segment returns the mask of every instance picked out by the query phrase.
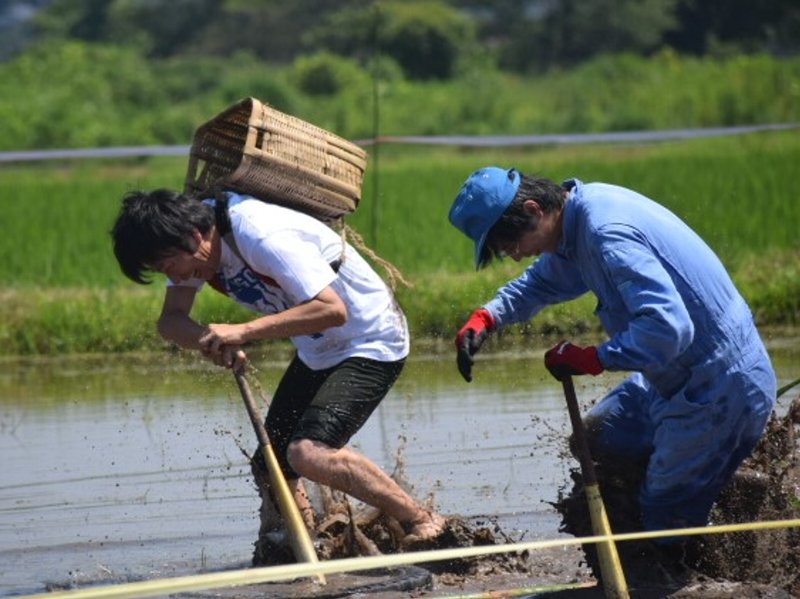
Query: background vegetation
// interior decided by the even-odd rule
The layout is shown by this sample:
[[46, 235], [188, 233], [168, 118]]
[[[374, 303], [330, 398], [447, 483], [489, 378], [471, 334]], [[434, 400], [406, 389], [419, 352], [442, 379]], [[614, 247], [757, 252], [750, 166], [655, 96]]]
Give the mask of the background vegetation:
[[343, 1], [284, 0], [13, 0], [0, 7], [0, 150], [122, 145], [187, 144], [196, 126], [242, 97], [253, 96], [353, 140], [381, 135], [557, 133], [731, 125], [800, 120], [800, 8], [791, 0], [765, 0], [756, 4], [735, 0], [467, 0]]
[[[242, 97], [253, 96], [353, 140], [389, 135], [483, 135], [588, 132], [800, 122], [800, 13], [794, 1], [767, 0], [755, 6], [739, 0], [520, 0], [283, 2], [276, 0], [16, 0], [0, 5], [0, 150], [190, 143], [194, 128]], [[415, 283], [413, 290], [398, 290], [416, 336], [447, 341], [467, 313], [519, 270], [519, 264], [503, 264], [478, 274], [472, 273], [469, 243], [447, 224], [446, 215], [453, 196], [468, 173], [485, 164], [511, 165], [557, 179], [571, 176], [630, 185], [667, 205], [698, 230], [720, 254], [763, 324], [796, 324], [800, 316], [800, 250], [795, 233], [800, 207], [785, 194], [800, 158], [800, 138], [795, 131], [660, 144], [502, 149], [371, 146], [362, 206], [348, 221], [380, 255], [398, 265]], [[139, 289], [122, 278], [114, 264], [107, 235], [122, 193], [133, 188], [182, 187], [185, 158], [5, 163], [0, 168], [0, 354], [130, 351], [163, 347], [153, 328], [161, 297], [161, 285]], [[590, 298], [548, 312], [510, 335], [597, 334]], [[243, 318], [244, 314], [222, 298], [203, 292], [197, 314], [204, 321]]]
[[[657, 144], [478, 150], [384, 147], [380, 157], [380, 189], [376, 195], [372, 178], [367, 177], [361, 208], [346, 221], [363, 235], [370, 246], [403, 270], [415, 287], [398, 289], [398, 297], [406, 309], [415, 337], [448, 340], [462, 319], [522, 268], [514, 262], [501, 263], [477, 274], [472, 271], [471, 244], [447, 223], [446, 213], [460, 184], [471, 171], [484, 164], [501, 164], [559, 179], [575, 175], [586, 181], [604, 180], [634, 187], [667, 205], [695, 228], [719, 254], [755, 311], [760, 325], [800, 323], [800, 253], [793, 224], [800, 222], [800, 204], [786, 199], [785, 181], [791, 180], [800, 156], [800, 137], [793, 131]], [[181, 185], [186, 161], [180, 157], [135, 160], [63, 163], [0, 169], [0, 187], [25, 202], [9, 202], [3, 215], [9, 225], [0, 239], [0, 253], [9, 258], [0, 263], [0, 353], [53, 353], [97, 351], [129, 351], [162, 347], [154, 326], [163, 292], [162, 280], [142, 289], [121, 276], [110, 249], [108, 233], [123, 193], [131, 188]], [[527, 326], [512, 330], [510, 334], [598, 333], [590, 297], [545, 312]], [[195, 315], [204, 322], [242, 319], [246, 313], [211, 290], [202, 292]]]

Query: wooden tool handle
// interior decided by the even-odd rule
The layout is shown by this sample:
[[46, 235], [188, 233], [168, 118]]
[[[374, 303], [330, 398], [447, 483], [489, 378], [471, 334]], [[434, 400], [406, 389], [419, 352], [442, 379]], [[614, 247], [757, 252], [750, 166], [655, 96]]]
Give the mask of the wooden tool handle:
[[[242, 370], [235, 370], [234, 375], [258, 439], [265, 461], [269, 477], [279, 509], [286, 522], [290, 534], [289, 541], [296, 559], [301, 562], [316, 563], [318, 559], [312, 542], [294, 498], [283, 474], [268, 437], [261, 412], [253, 397], [247, 380]], [[318, 579], [321, 584], [327, 584], [323, 574], [317, 574]]]
[[[576, 449], [581, 467], [585, 493], [589, 509], [593, 533], [598, 536], [610, 536], [612, 532], [598, 484], [594, 464], [591, 457], [584, 425], [581, 416], [571, 375], [561, 380], [572, 426]], [[614, 539], [597, 542], [597, 549], [605, 594], [608, 599], [629, 599], [629, 594], [625, 577]]]

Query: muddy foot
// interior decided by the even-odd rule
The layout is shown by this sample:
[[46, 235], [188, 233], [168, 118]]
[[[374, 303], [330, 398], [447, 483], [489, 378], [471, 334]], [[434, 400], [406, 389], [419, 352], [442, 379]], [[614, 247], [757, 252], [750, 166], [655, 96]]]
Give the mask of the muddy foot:
[[406, 546], [415, 545], [432, 541], [441, 535], [447, 522], [446, 518], [442, 515], [427, 511], [425, 519], [413, 525], [410, 531], [402, 540], [402, 544]]

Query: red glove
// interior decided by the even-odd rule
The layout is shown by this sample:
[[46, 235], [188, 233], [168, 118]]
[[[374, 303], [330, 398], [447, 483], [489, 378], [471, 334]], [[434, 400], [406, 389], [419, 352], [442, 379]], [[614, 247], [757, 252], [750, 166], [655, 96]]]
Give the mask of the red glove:
[[472, 378], [471, 371], [474, 361], [473, 357], [478, 351], [490, 332], [494, 329], [494, 317], [485, 309], [481, 308], [473, 312], [464, 326], [459, 330], [455, 342], [457, 353], [457, 365], [460, 373], [467, 382], [471, 382]]
[[574, 345], [566, 341], [562, 341], [545, 353], [545, 366], [556, 379], [562, 380], [568, 376], [588, 374], [597, 375], [603, 372], [604, 368], [598, 359], [596, 347], [592, 346], [584, 348]]

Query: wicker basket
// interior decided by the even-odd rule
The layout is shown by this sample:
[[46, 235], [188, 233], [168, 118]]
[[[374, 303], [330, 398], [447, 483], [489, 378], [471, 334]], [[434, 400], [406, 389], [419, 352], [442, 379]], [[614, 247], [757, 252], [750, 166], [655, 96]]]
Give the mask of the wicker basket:
[[297, 118], [280, 112], [254, 98], [246, 98], [199, 127], [193, 138], [184, 190], [188, 194], [198, 196], [223, 189], [236, 191], [311, 214], [325, 221], [334, 221], [355, 210], [359, 202], [366, 163], [366, 154], [360, 147], [329, 132]]

